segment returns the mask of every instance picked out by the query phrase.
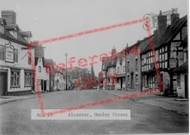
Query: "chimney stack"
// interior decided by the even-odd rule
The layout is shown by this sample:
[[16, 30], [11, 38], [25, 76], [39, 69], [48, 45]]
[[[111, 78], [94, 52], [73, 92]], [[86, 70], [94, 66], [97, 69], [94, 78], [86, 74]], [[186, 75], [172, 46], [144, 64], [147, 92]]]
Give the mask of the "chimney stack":
[[166, 15], [162, 15], [162, 11], [160, 11], [160, 14], [158, 16], [158, 38], [159, 38], [163, 35], [167, 28], [167, 16]]
[[179, 12], [178, 14], [176, 9], [176, 13], [174, 8], [172, 8], [171, 21], [171, 25], [177, 21], [178, 19], [179, 21]]
[[4, 10], [2, 11], [1, 12], [1, 17], [5, 19], [7, 24], [16, 24], [16, 13], [14, 11], [10, 10]]

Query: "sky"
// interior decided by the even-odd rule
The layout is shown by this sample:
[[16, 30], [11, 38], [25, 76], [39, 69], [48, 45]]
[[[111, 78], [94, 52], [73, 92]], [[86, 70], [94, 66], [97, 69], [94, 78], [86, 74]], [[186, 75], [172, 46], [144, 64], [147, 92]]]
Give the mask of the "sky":
[[[165, 11], [171, 10], [173, 8], [178, 8], [178, 12], [181, 18], [188, 13], [188, 0], [1, 0], [0, 10], [12, 10], [16, 12], [16, 22], [22, 31], [31, 31], [33, 36], [32, 41], [36, 40], [40, 41], [67, 35], [92, 29], [104, 27], [134, 20], [142, 19], [144, 15], [150, 13], [159, 14], [160, 10]], [[137, 40], [141, 40], [145, 37], [147, 37], [147, 31], [143, 29], [143, 23], [135, 24], [121, 27], [105, 31], [90, 34], [65, 40], [61, 40], [43, 45], [45, 48], [45, 58], [54, 60], [58, 64], [66, 62], [66, 58], [65, 53], [69, 54], [67, 55], [68, 62], [71, 57], [75, 57], [75, 62], [72, 64], [75, 66], [79, 66], [78, 61], [82, 58], [87, 59], [87, 65], [85, 67], [90, 69], [90, 56], [98, 55], [94, 60], [97, 64], [93, 65], [96, 77], [101, 70], [101, 62], [99, 58], [102, 53], [108, 54], [112, 49], [115, 45], [116, 51], [121, 51], [127, 44], [130, 46], [137, 42]], [[151, 31], [153, 32], [155, 29], [154, 27]]]

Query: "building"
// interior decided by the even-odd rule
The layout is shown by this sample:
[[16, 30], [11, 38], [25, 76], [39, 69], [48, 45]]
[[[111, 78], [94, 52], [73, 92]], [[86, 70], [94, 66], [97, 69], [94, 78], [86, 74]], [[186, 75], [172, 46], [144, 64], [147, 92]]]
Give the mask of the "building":
[[[44, 51], [44, 47], [43, 49], [42, 45], [37, 45], [39, 46], [36, 46], [34, 50], [35, 52], [34, 56], [35, 56], [34, 62], [35, 64], [36, 76], [35, 76], [38, 83], [38, 87], [40, 92], [43, 92], [51, 90], [49, 88], [49, 79], [50, 81], [49, 75], [50, 77], [49, 72], [50, 72], [48, 66], [45, 65]], [[36, 88], [36, 93], [38, 90], [36, 86]], [[39, 41], [34, 41], [37, 42]]]
[[126, 76], [125, 72], [126, 74], [126, 69], [125, 64], [126, 66], [125, 58], [126, 60], [124, 48], [122, 51], [116, 54], [116, 67], [115, 71], [116, 77], [117, 78], [116, 81], [116, 89], [121, 90], [126, 89]]
[[[177, 84], [176, 86], [177, 79], [175, 79], [174, 70], [180, 66], [187, 60], [187, 49], [184, 48], [182, 44], [187, 36], [187, 16], [185, 16], [180, 19], [179, 18], [179, 14], [177, 13], [172, 13], [171, 16], [171, 24], [167, 26], [167, 16], [161, 14], [163, 13], [161, 11], [158, 17], [158, 28], [151, 37], [148, 38], [152, 40], [153, 41], [148, 43], [146, 48], [141, 52], [141, 64], [143, 89], [151, 89], [158, 88], [162, 91], [163, 89], [165, 94], [173, 94], [174, 90], [178, 89], [177, 88]], [[152, 50], [150, 46], [152, 46], [150, 45], [154, 44], [154, 50]]]
[[117, 59], [116, 55], [117, 53], [115, 48], [114, 46], [111, 52], [111, 56], [107, 57], [103, 57], [102, 64], [102, 74], [103, 76], [106, 75], [104, 76], [102, 81], [103, 81], [103, 88], [108, 89], [115, 89], [117, 76], [118, 74], [116, 72], [116, 64], [117, 60], [115, 59]]
[[31, 92], [32, 89], [34, 89], [34, 78], [33, 74], [34, 70], [31, 69], [31, 56], [35, 56], [34, 55], [34, 50], [31, 50], [31, 55], [30, 55], [28, 51], [27, 46], [31, 41], [32, 33], [29, 31], [22, 31], [16, 23], [16, 14], [14, 11], [8, 10], [3, 10], [2, 12], [1, 10], [0, 27], [0, 87], [1, 93], [0, 95], [5, 95], [20, 94], [26, 92]]
[[27, 48], [27, 46], [31, 41], [32, 33], [29, 31], [22, 31], [18, 25], [16, 23], [16, 14], [14, 11], [8, 10], [3, 10], [2, 12], [1, 10], [0, 27], [0, 95], [12, 95], [19, 94], [27, 92], [32, 92], [30, 91], [34, 89], [34, 78], [33, 73], [35, 69], [33, 70], [31, 67], [31, 56], [34, 56], [34, 50], [30, 50], [30, 55]]
[[53, 91], [54, 90], [55, 80], [55, 64], [56, 66], [55, 61], [54, 63], [52, 59], [45, 59], [45, 65], [48, 69], [49, 67], [49, 74], [48, 72], [49, 76], [49, 91]]
[[64, 74], [58, 71], [56, 73], [55, 71], [54, 80], [54, 90], [64, 90], [65, 88], [65, 81], [63, 75]]
[[178, 81], [177, 82], [177, 96], [180, 97], [185, 98], [189, 98], [188, 85], [188, 55], [187, 36], [183, 41], [181, 45], [179, 47], [181, 48], [181, 52], [179, 54], [179, 50], [178, 53], [179, 67], [177, 67], [174, 71], [174, 80]]

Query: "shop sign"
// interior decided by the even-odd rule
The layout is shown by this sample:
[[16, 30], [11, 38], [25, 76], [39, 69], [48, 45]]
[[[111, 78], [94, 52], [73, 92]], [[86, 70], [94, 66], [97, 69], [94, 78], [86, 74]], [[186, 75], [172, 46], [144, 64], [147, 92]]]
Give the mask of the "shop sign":
[[9, 44], [5, 44], [5, 60], [6, 62], [10, 62], [14, 63], [14, 48], [11, 44], [11, 42], [7, 43]]

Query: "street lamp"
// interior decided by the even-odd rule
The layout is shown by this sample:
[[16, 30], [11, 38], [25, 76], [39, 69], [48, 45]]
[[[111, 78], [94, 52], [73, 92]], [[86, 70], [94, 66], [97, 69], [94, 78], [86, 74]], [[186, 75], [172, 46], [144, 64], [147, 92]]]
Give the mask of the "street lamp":
[[67, 53], [65, 54], [66, 58], [66, 91], [67, 89]]

